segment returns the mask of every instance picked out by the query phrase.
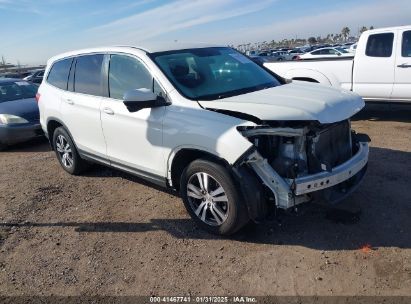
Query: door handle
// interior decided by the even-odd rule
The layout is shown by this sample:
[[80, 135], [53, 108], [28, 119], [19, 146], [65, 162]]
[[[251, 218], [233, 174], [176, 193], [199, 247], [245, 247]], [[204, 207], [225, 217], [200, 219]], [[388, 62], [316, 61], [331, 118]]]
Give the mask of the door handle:
[[407, 68], [411, 67], [411, 64], [405, 63], [404, 63], [400, 65], [397, 65], [397, 67], [402, 68]]
[[75, 103], [70, 99], [65, 99], [65, 102], [68, 104], [72, 105]]
[[103, 112], [109, 115], [114, 115], [114, 111], [110, 108], [105, 107], [104, 109], [103, 107]]

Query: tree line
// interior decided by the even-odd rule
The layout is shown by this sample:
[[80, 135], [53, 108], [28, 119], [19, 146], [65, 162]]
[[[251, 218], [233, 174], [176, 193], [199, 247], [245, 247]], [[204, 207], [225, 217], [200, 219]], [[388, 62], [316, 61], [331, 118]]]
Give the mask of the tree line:
[[[328, 44], [343, 43], [349, 41], [356, 41], [357, 37], [350, 36], [351, 30], [347, 25], [341, 29], [340, 33], [332, 33], [328, 34], [324, 37], [320, 36], [315, 37], [313, 36], [306, 38], [298, 38], [284, 39], [277, 41], [273, 40], [253, 43], [240, 44], [236, 46], [231, 46], [243, 51], [258, 49], [271, 49], [281, 47], [286, 47], [290, 48], [295, 47], [306, 45], [324, 44]], [[370, 26], [368, 29], [366, 26], [363, 26], [357, 30], [359, 35], [368, 30], [374, 29], [374, 26]]]

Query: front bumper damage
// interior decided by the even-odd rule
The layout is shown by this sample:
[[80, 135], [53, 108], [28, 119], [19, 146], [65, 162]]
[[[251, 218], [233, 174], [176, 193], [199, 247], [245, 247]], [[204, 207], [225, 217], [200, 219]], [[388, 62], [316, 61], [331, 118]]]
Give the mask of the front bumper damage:
[[[367, 142], [359, 142], [357, 151], [355, 155], [347, 161], [335, 167], [330, 171], [325, 171], [318, 173], [295, 178], [296, 179], [283, 178], [271, 167], [267, 160], [260, 155], [258, 151], [254, 150], [247, 158], [245, 162], [253, 169], [263, 182], [272, 192], [275, 198], [276, 204], [278, 208], [287, 209], [298, 204], [312, 200], [307, 194], [335, 186], [354, 177], [362, 171], [366, 167], [368, 160], [369, 148]], [[353, 188], [362, 180], [363, 173], [361, 179], [357, 180], [355, 184], [350, 186]]]
[[[240, 177], [242, 188], [249, 191], [243, 191], [249, 208], [259, 220], [264, 217], [265, 208], [259, 208], [265, 201], [269, 208], [273, 206], [283, 209], [288, 209], [305, 202], [312, 202], [330, 204], [336, 203], [344, 199], [355, 190], [363, 178], [367, 168], [370, 138], [365, 134], [358, 134], [351, 129], [351, 124], [349, 120], [326, 124], [321, 124], [317, 122], [270, 122], [254, 127], [239, 127], [238, 129], [254, 146], [244, 154], [235, 166], [243, 171], [249, 170], [258, 180], [260, 184], [257, 190], [255, 183], [249, 183], [250, 177]], [[264, 193], [264, 198], [254, 196], [262, 188]], [[251, 192], [248, 188], [255, 189]]]

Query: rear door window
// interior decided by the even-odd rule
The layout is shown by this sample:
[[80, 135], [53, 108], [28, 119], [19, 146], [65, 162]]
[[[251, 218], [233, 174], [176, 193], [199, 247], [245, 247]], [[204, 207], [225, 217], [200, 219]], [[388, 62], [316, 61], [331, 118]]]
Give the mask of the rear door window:
[[411, 57], [411, 31], [405, 31], [404, 33], [403, 31], [402, 42], [402, 57]]
[[392, 33], [383, 33], [379, 34], [369, 35], [366, 48], [366, 55], [372, 57], [391, 57], [392, 53], [393, 45], [394, 34]]
[[103, 96], [102, 67], [104, 56], [103, 54], [98, 54], [94, 55], [87, 55], [78, 57], [77, 60], [74, 79], [74, 91], [80, 93], [98, 96]]
[[68, 77], [72, 61], [72, 58], [67, 58], [69, 59], [65, 59], [55, 62], [52, 66], [47, 78], [47, 82], [52, 85], [58, 88], [65, 90], [67, 90], [67, 87]]

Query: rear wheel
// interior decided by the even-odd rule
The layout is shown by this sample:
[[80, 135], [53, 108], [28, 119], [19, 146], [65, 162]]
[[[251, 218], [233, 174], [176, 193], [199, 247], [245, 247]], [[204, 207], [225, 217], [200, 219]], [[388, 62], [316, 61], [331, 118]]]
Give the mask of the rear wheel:
[[53, 146], [57, 157], [63, 169], [67, 172], [73, 175], [76, 175], [80, 173], [88, 167], [88, 164], [82, 159], [80, 157], [72, 139], [71, 138], [68, 133], [63, 127], [59, 127], [54, 131], [53, 136]]
[[195, 160], [184, 171], [181, 178], [181, 195], [186, 208], [189, 213], [199, 226], [212, 233], [223, 235], [230, 235], [237, 231], [249, 221], [248, 216], [243, 199], [227, 169], [220, 165], [206, 160]]

